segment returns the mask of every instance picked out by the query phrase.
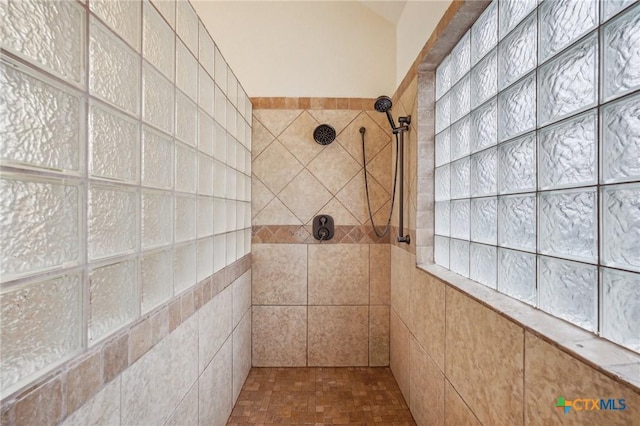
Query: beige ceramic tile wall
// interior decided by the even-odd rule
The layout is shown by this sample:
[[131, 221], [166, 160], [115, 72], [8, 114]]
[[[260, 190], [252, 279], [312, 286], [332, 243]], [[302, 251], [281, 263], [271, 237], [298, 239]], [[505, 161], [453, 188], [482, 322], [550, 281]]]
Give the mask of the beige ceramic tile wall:
[[[101, 424], [208, 425], [225, 425], [251, 367], [251, 311], [250, 300], [251, 272], [247, 271], [229, 286], [213, 298], [149, 351], [116, 377], [63, 422], [64, 426]], [[16, 424], [45, 424], [53, 419], [50, 411], [42, 410], [42, 418], [32, 411], [27, 422], [18, 422], [20, 413], [16, 413]], [[46, 401], [37, 401], [37, 406], [30, 407], [39, 412]]]
[[[521, 327], [448, 285], [415, 267], [415, 255], [392, 245], [391, 262], [391, 368], [418, 424], [458, 425], [465, 424], [507, 425], [572, 424], [640, 424], [640, 395], [527, 331]], [[559, 396], [570, 398], [626, 398], [627, 411], [598, 411], [563, 414], [553, 406]]]
[[[254, 244], [252, 248], [253, 292], [253, 366], [383, 366], [389, 363], [389, 244], [276, 244]], [[360, 127], [366, 127], [366, 149], [372, 207], [376, 215], [376, 223], [383, 223], [389, 207], [390, 191], [391, 137], [383, 115], [375, 112], [354, 110], [307, 110], [255, 109], [254, 114], [253, 146], [252, 207], [253, 225], [310, 225], [314, 216], [321, 213], [333, 215], [336, 226], [362, 226], [369, 222], [365, 198]], [[313, 141], [313, 129], [323, 123], [332, 125], [338, 134], [336, 141], [325, 147]]]

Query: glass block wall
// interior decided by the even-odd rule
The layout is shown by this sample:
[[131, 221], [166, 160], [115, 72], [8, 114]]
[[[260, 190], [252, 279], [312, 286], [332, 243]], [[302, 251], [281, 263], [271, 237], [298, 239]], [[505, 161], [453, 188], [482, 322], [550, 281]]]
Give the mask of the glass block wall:
[[0, 181], [1, 323], [2, 354], [0, 373], [3, 396], [57, 364], [67, 360], [250, 252], [251, 102], [188, 2], [110, 1], [10, 1], [0, 4], [2, 56], [0, 67], [0, 111], [2, 176]]
[[636, 351], [640, 350], [640, 4], [632, 1], [560, 0], [513, 0], [492, 2], [436, 70], [435, 225], [435, 263]]

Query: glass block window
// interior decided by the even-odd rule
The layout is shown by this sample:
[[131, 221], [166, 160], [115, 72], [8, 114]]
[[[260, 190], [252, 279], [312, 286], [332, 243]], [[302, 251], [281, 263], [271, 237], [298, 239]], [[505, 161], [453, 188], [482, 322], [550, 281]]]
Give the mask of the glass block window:
[[[3, 2], [0, 15], [0, 170], [0, 338], [3, 350], [0, 366], [0, 397], [6, 396], [95, 344], [97, 344], [250, 252], [251, 164], [252, 104], [189, 2], [168, 2], [161, 8], [148, 1], [14, 1]], [[173, 17], [178, 14], [178, 33], [174, 32]]]
[[640, 353], [640, 3], [627, 1], [567, 0], [494, 0], [436, 69], [435, 204], [435, 263], [627, 347]]

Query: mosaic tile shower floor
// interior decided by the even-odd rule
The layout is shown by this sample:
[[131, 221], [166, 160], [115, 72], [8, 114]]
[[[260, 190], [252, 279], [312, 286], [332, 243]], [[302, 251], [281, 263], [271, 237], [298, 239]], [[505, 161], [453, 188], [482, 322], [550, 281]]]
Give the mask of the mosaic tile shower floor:
[[350, 425], [384, 425], [407, 426], [416, 424], [389, 368], [350, 367], [346, 368], [319, 368], [252, 368], [230, 417], [228, 425], [310, 424], [321, 425], [343, 424]]

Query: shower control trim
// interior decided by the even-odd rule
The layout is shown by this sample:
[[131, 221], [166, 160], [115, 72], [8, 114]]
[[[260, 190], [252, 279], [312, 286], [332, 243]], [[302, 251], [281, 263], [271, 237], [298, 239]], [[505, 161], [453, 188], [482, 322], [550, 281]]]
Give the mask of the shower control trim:
[[334, 235], [334, 221], [331, 215], [319, 215], [315, 217], [314, 216], [312, 230], [314, 238], [320, 241], [324, 241], [332, 239]]

